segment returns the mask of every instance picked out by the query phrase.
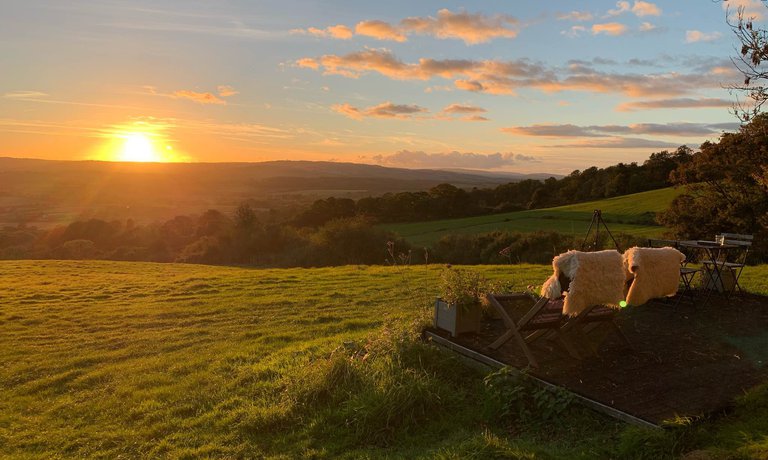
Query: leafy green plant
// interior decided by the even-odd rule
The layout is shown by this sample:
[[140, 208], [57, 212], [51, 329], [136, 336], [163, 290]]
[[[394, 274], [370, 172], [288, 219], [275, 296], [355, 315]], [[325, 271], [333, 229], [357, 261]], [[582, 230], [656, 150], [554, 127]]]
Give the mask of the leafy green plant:
[[572, 406], [574, 398], [570, 392], [560, 388], [547, 388], [536, 385], [524, 372], [520, 373], [508, 367], [504, 367], [488, 375], [483, 379], [487, 392], [490, 416], [509, 422], [513, 421], [526, 424], [549, 423], [558, 421], [561, 415]]

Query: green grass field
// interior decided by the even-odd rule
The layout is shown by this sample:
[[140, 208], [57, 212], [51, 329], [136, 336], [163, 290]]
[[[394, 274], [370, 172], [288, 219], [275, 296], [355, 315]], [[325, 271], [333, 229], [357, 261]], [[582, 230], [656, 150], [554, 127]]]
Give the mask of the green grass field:
[[[457, 358], [417, 339], [420, 326], [428, 322], [441, 266], [381, 267], [353, 266], [317, 269], [255, 269], [191, 265], [87, 261], [2, 261], [0, 269], [0, 458], [584, 458], [668, 458], [685, 450], [738, 451], [738, 458], [758, 458], [767, 453], [768, 397], [762, 389], [750, 395], [728, 419], [680, 427], [661, 434], [632, 428], [577, 406], [548, 421], [499, 414], [499, 396], [483, 384], [484, 373], [468, 367]], [[477, 266], [488, 278], [509, 281], [519, 288], [543, 282], [552, 269], [546, 266]], [[746, 288], [768, 294], [764, 281], [768, 267], [750, 267], [744, 276]]]
[[595, 209], [600, 209], [604, 219], [612, 232], [621, 232], [646, 237], [658, 236], [664, 233], [665, 228], [647, 224], [649, 214], [665, 210], [674, 198], [683, 192], [682, 188], [667, 188], [567, 206], [456, 219], [410, 223], [380, 225], [382, 228], [397, 233], [415, 246], [431, 246], [443, 236], [454, 233], [467, 233], [478, 234], [496, 231], [505, 231], [526, 233], [540, 230], [553, 231], [574, 235], [584, 235], [589, 227]]

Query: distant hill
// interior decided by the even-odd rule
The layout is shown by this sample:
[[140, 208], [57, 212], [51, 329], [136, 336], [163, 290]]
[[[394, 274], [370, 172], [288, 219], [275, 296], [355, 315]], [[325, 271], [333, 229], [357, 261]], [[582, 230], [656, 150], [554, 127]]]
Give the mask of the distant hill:
[[254, 163], [125, 163], [90, 161], [59, 161], [11, 158], [0, 158], [0, 224], [27, 223], [46, 226], [79, 218], [96, 217], [109, 220], [130, 218], [145, 222], [167, 219], [180, 214], [198, 213], [213, 208], [227, 213], [246, 200], [266, 209], [304, 205], [314, 199], [332, 196], [357, 198], [389, 192], [426, 190], [441, 183], [449, 183], [458, 187], [492, 187], [528, 176], [522, 175], [499, 174], [471, 171], [417, 170], [350, 163], [302, 161], [274, 161]]
[[445, 235], [456, 233], [481, 234], [499, 230], [512, 232], [529, 233], [539, 230], [552, 231], [575, 235], [585, 235], [593, 216], [593, 211], [600, 208], [604, 220], [611, 231], [620, 232], [649, 237], [662, 235], [667, 229], [653, 223], [654, 214], [668, 208], [672, 200], [684, 191], [682, 187], [655, 190], [566, 206], [455, 219], [423, 222], [381, 225], [381, 227], [399, 234], [415, 246], [420, 247], [432, 245]]

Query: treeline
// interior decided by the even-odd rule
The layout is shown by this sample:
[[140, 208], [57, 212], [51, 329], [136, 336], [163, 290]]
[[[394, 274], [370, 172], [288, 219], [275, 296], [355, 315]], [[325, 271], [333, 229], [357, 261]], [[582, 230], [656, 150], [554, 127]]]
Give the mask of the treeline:
[[[178, 216], [161, 224], [139, 226], [130, 221], [124, 222], [93, 219], [45, 230], [22, 226], [6, 226], [0, 230], [0, 259], [89, 259], [243, 265], [278, 267], [309, 267], [357, 264], [408, 264], [448, 263], [461, 264], [549, 263], [554, 255], [581, 246], [583, 238], [552, 232], [521, 233], [501, 232], [473, 235], [465, 234], [447, 235], [430, 248], [412, 248], [407, 242], [373, 226], [369, 220], [359, 217], [334, 220], [314, 229], [260, 223], [249, 205], [241, 205], [232, 217], [211, 209], [199, 216]], [[638, 239], [625, 235], [615, 235], [623, 248], [640, 243]], [[599, 246], [611, 247], [612, 242], [603, 240]]]
[[409, 222], [463, 217], [556, 206], [617, 196], [671, 186], [670, 173], [678, 168], [688, 164], [693, 156], [692, 150], [684, 145], [673, 152], [664, 151], [652, 154], [642, 165], [621, 163], [605, 168], [592, 167], [582, 171], [577, 170], [562, 179], [528, 180], [500, 185], [494, 188], [465, 190], [448, 184], [437, 185], [428, 191], [391, 193], [376, 197], [368, 197], [357, 200], [333, 197], [315, 201], [310, 208], [302, 212], [290, 222], [297, 227], [318, 227], [334, 219], [362, 216], [379, 223]]
[[97, 259], [131, 261], [176, 262], [214, 264], [237, 264], [284, 267], [295, 266], [325, 266], [355, 264], [384, 264], [388, 255], [386, 243], [391, 240], [400, 249], [408, 251], [407, 245], [395, 236], [376, 228], [363, 218], [342, 219], [330, 222], [316, 229], [297, 229], [290, 226], [274, 224], [262, 224], [248, 205], [241, 205], [232, 217], [211, 209], [199, 216], [179, 216], [162, 223], [142, 226], [129, 222], [94, 220], [80, 221], [46, 230], [23, 226], [6, 226], [0, 230], [0, 259]]

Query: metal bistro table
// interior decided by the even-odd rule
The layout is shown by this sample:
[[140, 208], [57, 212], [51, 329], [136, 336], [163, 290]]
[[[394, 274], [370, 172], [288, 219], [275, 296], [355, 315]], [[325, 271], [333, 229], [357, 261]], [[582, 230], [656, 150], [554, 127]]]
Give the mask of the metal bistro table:
[[706, 305], [714, 291], [726, 291], [724, 283], [721, 275], [725, 266], [728, 251], [741, 248], [737, 245], [729, 244], [723, 244], [713, 241], [691, 240], [693, 241], [678, 241], [678, 247], [696, 250], [703, 252], [712, 263], [710, 264], [702, 263], [704, 271], [707, 273], [708, 280], [704, 286], [705, 294], [704, 305]]

